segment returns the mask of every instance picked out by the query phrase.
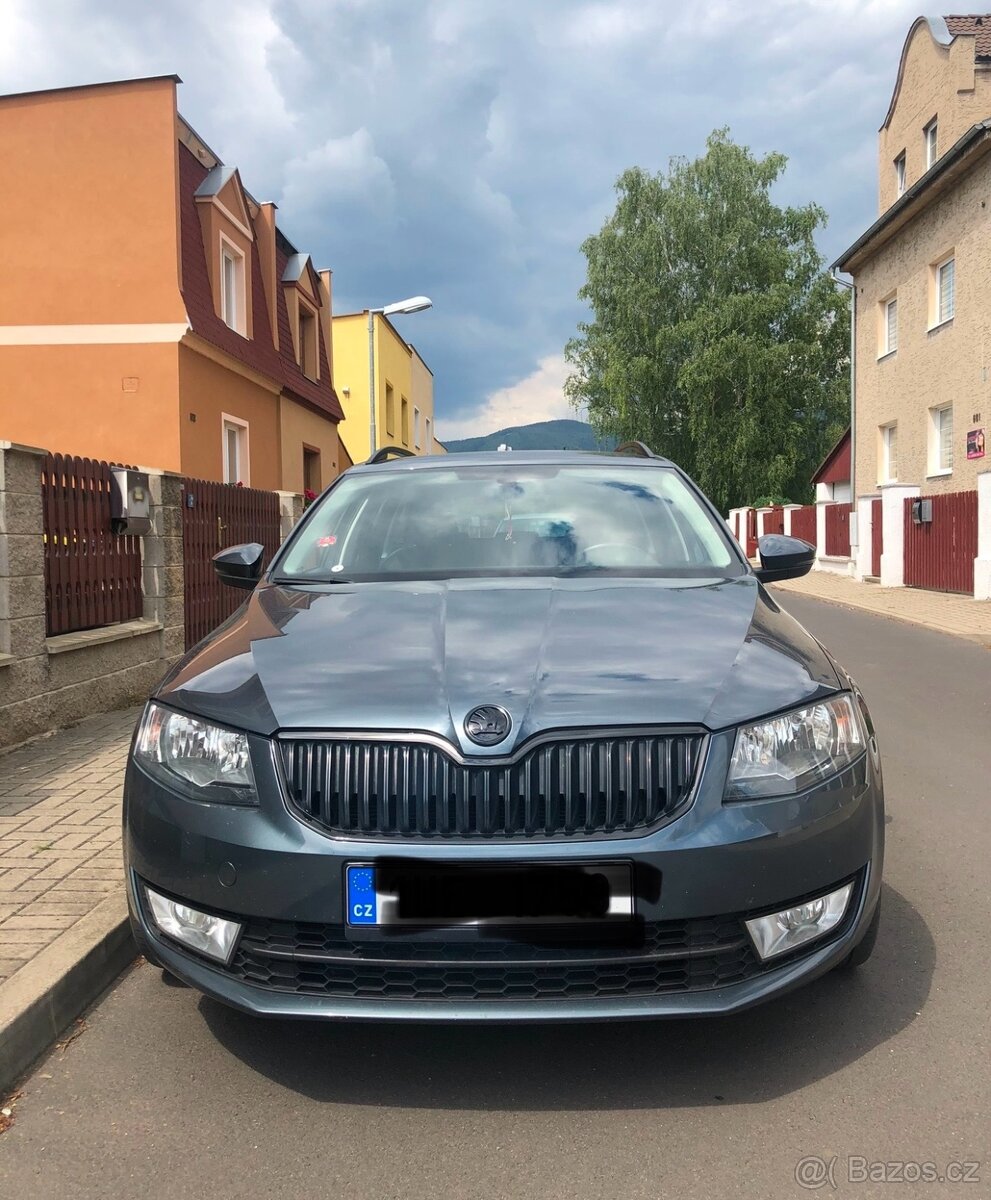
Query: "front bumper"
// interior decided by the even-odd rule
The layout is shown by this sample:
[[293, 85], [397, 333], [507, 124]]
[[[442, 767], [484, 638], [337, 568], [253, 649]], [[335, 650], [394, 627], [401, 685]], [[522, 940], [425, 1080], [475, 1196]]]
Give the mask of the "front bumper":
[[[370, 842], [324, 836], [295, 820], [285, 804], [276, 764], [264, 740], [251, 747], [261, 806], [251, 809], [201, 804], [176, 796], [130, 763], [125, 788], [125, 847], [129, 900], [136, 939], [147, 956], [207, 995], [249, 1013], [284, 1017], [457, 1022], [586, 1020], [720, 1014], [742, 1010], [819, 976], [841, 961], [863, 936], [878, 903], [883, 855], [883, 800], [875, 748], [841, 776], [799, 798], [723, 805], [722, 792], [733, 735], [714, 735], [693, 804], [677, 820], [647, 836], [624, 839], [513, 843]], [[638, 915], [654, 936], [628, 952], [579, 945], [565, 955], [526, 948], [526, 962], [507, 962], [449, 944], [417, 955], [403, 941], [349, 944], [343, 928], [345, 863], [397, 856], [438, 861], [632, 861], [637, 872], [661, 884], [638, 895]], [[850, 910], [835, 934], [775, 963], [760, 965], [742, 930], [742, 918], [827, 891], [845, 879], [857, 879]], [[149, 921], [140, 882], [195, 905], [248, 922], [243, 941], [228, 968], [203, 959], [163, 937]], [[285, 929], [302, 929], [304, 940], [323, 930], [321, 948], [300, 954], [285, 940], [268, 970], [257, 969]], [[257, 933], [268, 926], [277, 929], [269, 943]]]

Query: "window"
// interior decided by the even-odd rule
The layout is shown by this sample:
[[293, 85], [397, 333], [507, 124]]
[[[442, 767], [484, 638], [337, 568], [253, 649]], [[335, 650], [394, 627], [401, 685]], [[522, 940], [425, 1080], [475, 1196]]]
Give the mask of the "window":
[[403, 446], [408, 446], [409, 442], [409, 403], [406, 397], [401, 397], [401, 438]]
[[221, 245], [221, 318], [230, 328], [243, 335], [245, 334], [244, 264], [244, 257], [232, 246], [224, 240]]
[[906, 156], [904, 150], [894, 161], [895, 176], [896, 184], [896, 195], [900, 197], [905, 192], [906, 186]]
[[935, 119], [924, 129], [926, 164], [927, 169], [933, 166], [937, 159], [938, 155], [938, 129], [937, 122]]
[[298, 361], [302, 371], [309, 378], [314, 380], [318, 378], [318, 347], [316, 315], [300, 301], [298, 317], [299, 336], [298, 343]]
[[897, 424], [891, 424], [880, 428], [880, 457], [879, 482], [895, 482], [897, 478]]
[[955, 311], [955, 260], [951, 256], [934, 267], [934, 317], [933, 324], [938, 325], [953, 318]]
[[893, 297], [882, 304], [883, 316], [880, 355], [883, 356], [892, 353], [898, 349], [897, 298]]
[[413, 426], [414, 444], [414, 448], [420, 448], [420, 424], [421, 416], [419, 407], [414, 406]]
[[236, 418], [224, 415], [222, 419], [223, 439], [223, 478], [226, 483], [247, 485], [249, 481], [248, 440], [248, 424]]
[[386, 396], [386, 431], [388, 436], [395, 437], [395, 401], [394, 388], [387, 381], [385, 386]]
[[432, 426], [431, 419], [428, 416], [425, 420], [425, 433], [424, 438], [426, 451], [429, 455], [433, 453]]
[[322, 489], [320, 462], [321, 458], [319, 450], [303, 445], [303, 478], [304, 490], [318, 495]]
[[951, 473], [953, 468], [953, 414], [952, 405], [930, 409], [928, 475]]
[[588, 572], [617, 576], [681, 579], [732, 577], [746, 571], [733, 552], [727, 526], [707, 510], [698, 493], [675, 470], [635, 465], [527, 466], [515, 472], [511, 461], [498, 474], [443, 466], [408, 473], [378, 472], [345, 476], [315, 507], [305, 527], [293, 536], [279, 570], [281, 576], [310, 580], [369, 581], [410, 578], [543, 577]]

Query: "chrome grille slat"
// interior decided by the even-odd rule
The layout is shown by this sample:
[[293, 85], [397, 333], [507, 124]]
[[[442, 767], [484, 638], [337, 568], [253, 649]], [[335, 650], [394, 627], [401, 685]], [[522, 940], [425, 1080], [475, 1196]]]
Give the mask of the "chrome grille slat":
[[699, 763], [704, 736], [702, 731], [639, 734], [610, 732], [599, 736], [568, 736], [540, 742], [512, 761], [478, 759], [463, 763], [433, 741], [287, 736], [279, 741], [290, 804], [306, 818], [335, 834], [392, 839], [453, 837], [498, 840], [615, 836], [650, 829], [673, 813], [689, 796]]

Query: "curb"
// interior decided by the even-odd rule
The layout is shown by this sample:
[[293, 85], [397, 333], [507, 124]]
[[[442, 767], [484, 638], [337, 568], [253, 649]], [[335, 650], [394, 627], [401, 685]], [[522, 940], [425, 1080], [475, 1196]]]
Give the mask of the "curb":
[[937, 624], [933, 621], [910, 614], [888, 610], [863, 602], [856, 598], [830, 596], [804, 589], [771, 584], [772, 588], [780, 594], [798, 597], [843, 607], [884, 619], [895, 620], [942, 635], [976, 643], [986, 649], [991, 649], [991, 633], [968, 631]]
[[129, 927], [123, 886], [74, 924], [0, 986], [0, 1094], [4, 1093], [74, 1020], [138, 956]]

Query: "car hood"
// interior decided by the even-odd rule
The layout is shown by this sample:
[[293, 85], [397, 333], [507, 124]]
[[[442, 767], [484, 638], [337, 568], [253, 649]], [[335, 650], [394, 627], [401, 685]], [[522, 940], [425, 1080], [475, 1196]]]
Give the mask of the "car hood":
[[701, 725], [715, 731], [837, 690], [838, 677], [818, 643], [749, 576], [717, 581], [634, 579], [453, 580], [320, 586], [261, 585], [239, 612], [179, 663], [159, 687], [157, 697], [181, 709], [265, 735], [288, 729], [417, 730], [437, 733], [470, 754], [493, 754], [466, 741], [463, 720], [475, 705], [500, 704], [512, 715], [513, 731], [497, 750], [503, 755], [531, 734], [548, 729], [666, 724]]

